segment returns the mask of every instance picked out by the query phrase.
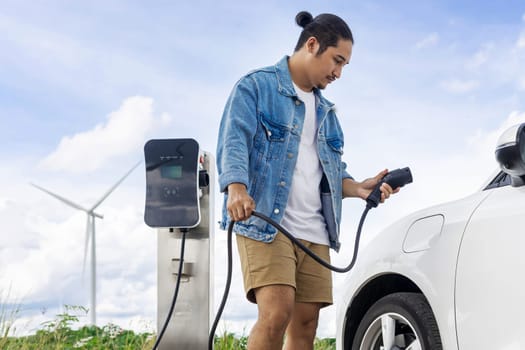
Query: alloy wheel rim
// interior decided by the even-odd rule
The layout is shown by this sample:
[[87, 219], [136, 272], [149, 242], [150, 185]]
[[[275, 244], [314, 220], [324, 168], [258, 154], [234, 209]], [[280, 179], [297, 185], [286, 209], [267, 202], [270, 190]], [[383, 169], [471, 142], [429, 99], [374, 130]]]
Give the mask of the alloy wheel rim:
[[406, 318], [399, 314], [390, 312], [382, 314], [378, 317], [370, 324], [365, 333], [359, 349], [362, 350], [422, 350], [421, 341], [414, 327]]

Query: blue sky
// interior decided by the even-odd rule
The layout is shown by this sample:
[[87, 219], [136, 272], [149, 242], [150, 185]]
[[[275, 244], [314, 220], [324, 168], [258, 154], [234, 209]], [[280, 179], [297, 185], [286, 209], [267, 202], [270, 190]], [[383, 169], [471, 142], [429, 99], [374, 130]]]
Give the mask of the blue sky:
[[[205, 150], [215, 152], [218, 124], [227, 95], [239, 77], [253, 68], [273, 64], [285, 54], [291, 54], [300, 31], [293, 21], [299, 10], [336, 13], [349, 22], [355, 37], [353, 56], [341, 79], [324, 91], [326, 96], [336, 103], [346, 138], [344, 157], [356, 179], [365, 179], [383, 168], [412, 167], [415, 182], [370, 216], [367, 223], [369, 236], [406, 213], [441, 201], [457, 199], [478, 189], [497, 167], [493, 155], [495, 141], [505, 126], [525, 120], [525, 4], [521, 1], [480, 2], [476, 1], [259, 1], [195, 1], [187, 2], [92, 1], [88, 2], [50, 1], [3, 1], [0, 19], [0, 158], [3, 164], [0, 179], [0, 294], [20, 301], [28, 331], [64, 304], [87, 305], [86, 281], [81, 278], [85, 217], [27, 184], [35, 182], [87, 206], [95, 201], [142, 156], [142, 146], [150, 138], [194, 137]], [[156, 283], [155, 232], [143, 224], [144, 174], [140, 167], [99, 208], [106, 218], [98, 223], [99, 319], [129, 327], [155, 323]], [[240, 280], [234, 280], [230, 309], [225, 311], [225, 327], [240, 333], [251, 326], [256, 310], [243, 300]], [[333, 260], [343, 266], [351, 254], [352, 236], [362, 203], [349, 200], [344, 203], [343, 226], [347, 244]], [[335, 336], [334, 307], [323, 311], [320, 336]], [[217, 248], [224, 244], [224, 234], [217, 229]], [[225, 271], [217, 271], [216, 284], [221, 287]], [[215, 259], [219, 265], [226, 257], [217, 253]], [[342, 284], [343, 276], [335, 276], [336, 287]]]

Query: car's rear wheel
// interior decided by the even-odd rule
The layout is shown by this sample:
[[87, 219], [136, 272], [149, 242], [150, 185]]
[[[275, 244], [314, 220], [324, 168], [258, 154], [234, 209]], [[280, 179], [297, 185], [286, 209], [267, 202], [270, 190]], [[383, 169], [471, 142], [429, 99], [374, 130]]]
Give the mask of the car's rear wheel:
[[423, 295], [415, 293], [394, 293], [384, 297], [371, 306], [359, 324], [352, 346], [352, 350], [442, 350], [442, 346], [438, 328], [432, 311], [426, 299]]

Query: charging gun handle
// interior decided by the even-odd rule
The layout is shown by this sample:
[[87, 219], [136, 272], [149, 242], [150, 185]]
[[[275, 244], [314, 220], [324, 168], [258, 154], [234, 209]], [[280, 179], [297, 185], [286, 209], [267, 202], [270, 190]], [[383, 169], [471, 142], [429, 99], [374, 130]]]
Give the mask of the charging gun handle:
[[381, 193], [380, 188], [383, 183], [388, 183], [394, 190], [399, 187], [401, 187], [413, 181], [411, 172], [408, 166], [404, 168], [398, 169], [391, 171], [381, 179], [381, 180], [370, 194], [366, 200], [367, 204], [370, 208], [377, 207], [380, 201], [381, 197]]

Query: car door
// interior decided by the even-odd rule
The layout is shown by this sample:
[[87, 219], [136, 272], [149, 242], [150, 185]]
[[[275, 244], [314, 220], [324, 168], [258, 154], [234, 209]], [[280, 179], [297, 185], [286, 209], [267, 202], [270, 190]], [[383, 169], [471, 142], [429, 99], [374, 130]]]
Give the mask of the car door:
[[455, 311], [458, 345], [460, 350], [483, 349], [514, 350], [525, 349], [525, 266], [525, 186], [518, 187], [506, 186], [490, 189], [491, 193], [473, 214], [464, 234], [458, 257], [456, 276]]

